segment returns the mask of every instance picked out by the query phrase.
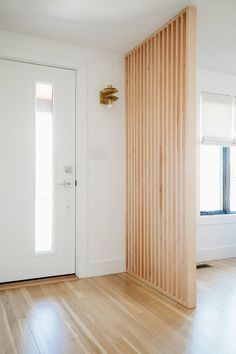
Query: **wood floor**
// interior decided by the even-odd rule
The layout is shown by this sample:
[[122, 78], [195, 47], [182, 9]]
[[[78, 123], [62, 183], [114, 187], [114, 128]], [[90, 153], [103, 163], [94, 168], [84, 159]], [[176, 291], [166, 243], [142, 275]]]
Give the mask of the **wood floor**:
[[47, 354], [113, 353], [128, 354], [138, 353], [193, 354], [231, 354], [236, 353], [236, 259], [210, 262], [213, 268], [198, 269], [198, 310], [188, 310], [159, 294], [155, 290], [143, 285], [126, 274], [114, 275], [48, 285], [39, 285], [10, 290], [0, 291], [0, 354], [32, 354], [36, 353]]

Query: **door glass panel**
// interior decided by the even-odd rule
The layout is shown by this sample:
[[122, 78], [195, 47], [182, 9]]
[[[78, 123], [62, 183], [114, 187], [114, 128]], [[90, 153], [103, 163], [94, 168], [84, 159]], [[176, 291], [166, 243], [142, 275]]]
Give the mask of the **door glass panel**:
[[53, 87], [51, 83], [36, 83], [36, 106], [35, 129], [35, 210], [35, 253], [46, 252], [53, 252]]

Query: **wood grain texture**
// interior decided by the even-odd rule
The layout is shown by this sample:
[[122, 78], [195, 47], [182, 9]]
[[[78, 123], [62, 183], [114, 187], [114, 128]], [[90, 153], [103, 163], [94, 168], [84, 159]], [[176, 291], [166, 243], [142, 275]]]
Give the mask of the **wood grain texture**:
[[196, 8], [188, 7], [155, 33], [126, 55], [126, 135], [127, 161], [126, 194], [127, 198], [126, 215], [126, 246], [127, 272], [134, 276], [139, 278], [168, 296], [189, 308], [195, 307], [196, 303], [195, 237], [196, 229], [195, 191], [196, 177], [195, 161], [196, 135], [195, 105], [196, 39]]
[[236, 342], [235, 332], [236, 320], [234, 310], [236, 303], [235, 293], [236, 259], [226, 259], [228, 260], [209, 262], [214, 267], [198, 270], [198, 308], [194, 310], [189, 310], [162, 295], [126, 273], [117, 275], [83, 279], [77, 281], [28, 287], [0, 292], [0, 354], [92, 354], [97, 353], [112, 354], [235, 354]]

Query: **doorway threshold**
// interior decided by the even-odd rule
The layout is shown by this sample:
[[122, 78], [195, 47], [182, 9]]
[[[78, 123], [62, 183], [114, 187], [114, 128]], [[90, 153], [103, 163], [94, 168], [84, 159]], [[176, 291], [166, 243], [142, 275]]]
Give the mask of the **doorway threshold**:
[[74, 274], [70, 274], [66, 275], [56, 276], [40, 278], [25, 280], [23, 280], [11, 282], [0, 283], [0, 291], [7, 290], [17, 289], [20, 288], [36, 286], [47, 285], [72, 281], [77, 281], [80, 279]]

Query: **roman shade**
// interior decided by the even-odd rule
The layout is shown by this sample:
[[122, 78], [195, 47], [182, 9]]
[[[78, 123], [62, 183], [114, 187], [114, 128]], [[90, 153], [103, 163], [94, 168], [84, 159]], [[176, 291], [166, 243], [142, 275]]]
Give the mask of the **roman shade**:
[[209, 93], [202, 93], [201, 98], [201, 108], [202, 130], [202, 144], [208, 144], [228, 146], [236, 145], [236, 138], [234, 116], [234, 98], [231, 96]]

